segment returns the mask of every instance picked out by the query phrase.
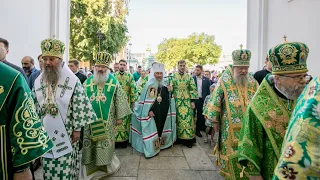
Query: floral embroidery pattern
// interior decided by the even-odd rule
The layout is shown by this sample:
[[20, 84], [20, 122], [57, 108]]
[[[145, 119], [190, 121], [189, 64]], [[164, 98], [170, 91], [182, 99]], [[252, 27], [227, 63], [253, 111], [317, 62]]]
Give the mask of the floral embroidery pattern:
[[293, 179], [292, 180], [296, 179], [296, 174], [297, 176], [298, 172], [295, 172], [294, 168], [288, 168], [287, 166], [283, 166], [281, 173], [283, 176], [283, 178], [289, 179]]
[[293, 146], [289, 145], [286, 149], [284, 155], [286, 158], [290, 158], [291, 157], [295, 154], [295, 149], [294, 151]]

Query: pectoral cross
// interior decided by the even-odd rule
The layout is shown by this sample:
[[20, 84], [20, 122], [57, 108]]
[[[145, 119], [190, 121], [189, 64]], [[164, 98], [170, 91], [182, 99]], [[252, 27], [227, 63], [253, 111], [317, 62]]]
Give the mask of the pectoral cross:
[[68, 86], [68, 84], [70, 79], [71, 78], [67, 77], [64, 83], [64, 85], [60, 85], [59, 83], [58, 87], [61, 88], [62, 88], [62, 90], [60, 95], [61, 99], [64, 95], [66, 90], [69, 89], [67, 90], [72, 90], [72, 87]]
[[285, 34], [283, 38], [284, 39], [284, 43], [287, 43], [287, 36]]
[[113, 80], [112, 78], [108, 83], [106, 83], [107, 88], [108, 86], [107, 91], [110, 92], [111, 88], [112, 87], [116, 87], [116, 85], [111, 83], [113, 82]]

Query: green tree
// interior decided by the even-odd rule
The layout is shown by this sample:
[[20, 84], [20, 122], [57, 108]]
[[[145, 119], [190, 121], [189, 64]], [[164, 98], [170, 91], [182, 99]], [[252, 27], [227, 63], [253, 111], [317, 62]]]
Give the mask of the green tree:
[[215, 36], [210, 35], [203, 33], [198, 34], [194, 33], [186, 38], [176, 38], [164, 39], [158, 46], [158, 52], [156, 55], [156, 59], [160, 62], [165, 64], [166, 68], [176, 67], [178, 61], [183, 59], [186, 60], [188, 67], [195, 66], [193, 65], [199, 64], [203, 65], [208, 64], [216, 64], [218, 61], [221, 54], [222, 48], [215, 43]]
[[70, 43], [70, 54], [71, 58], [76, 58], [80, 60], [92, 60], [94, 55], [99, 49], [99, 40], [97, 36], [97, 32], [99, 31], [105, 36], [101, 41], [101, 51], [105, 51], [111, 54], [117, 53], [124, 47], [128, 40], [128, 37], [126, 35], [127, 30], [126, 21], [126, 16], [128, 13], [128, 9], [126, 5], [123, 0], [115, 0], [112, 5], [111, 0], [71, 0]]

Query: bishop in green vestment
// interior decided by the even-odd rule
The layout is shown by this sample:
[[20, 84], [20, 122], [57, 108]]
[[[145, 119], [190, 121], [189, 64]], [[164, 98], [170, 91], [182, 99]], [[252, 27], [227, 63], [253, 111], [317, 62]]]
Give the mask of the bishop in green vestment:
[[304, 180], [320, 179], [320, 149], [319, 151], [320, 143], [320, 78], [318, 77], [309, 83], [299, 98], [290, 120], [280, 155], [277, 166], [276, 166], [273, 179], [275, 180], [290, 179], [296, 180], [297, 179], [306, 179]]
[[232, 55], [233, 61], [233, 65], [229, 65], [219, 79], [214, 91], [211, 96], [203, 114], [213, 121], [215, 131], [219, 131], [219, 136], [217, 144], [215, 148], [217, 156], [217, 164], [221, 166], [220, 174], [229, 180], [242, 179], [250, 179], [246, 176], [240, 177], [240, 172], [242, 171], [242, 167], [238, 162], [237, 154], [240, 131], [243, 120], [243, 116], [249, 103], [252, 99], [258, 87], [258, 83], [248, 71], [250, 63], [251, 53], [249, 50], [243, 49], [241, 45], [241, 49], [233, 51]]
[[263, 179], [268, 180], [272, 179], [275, 167], [279, 159], [283, 139], [285, 135], [289, 120], [295, 104], [295, 101], [301, 93], [306, 84], [306, 75], [307, 69], [306, 62], [309, 51], [308, 47], [304, 44], [299, 42], [285, 42], [270, 49], [268, 53], [268, 57], [272, 64], [272, 75], [268, 75], [261, 84], [254, 97], [249, 105], [243, 120], [240, 136], [238, 155], [239, 155], [239, 162], [244, 166], [243, 168], [251, 170], [249, 176], [256, 177], [263, 177]]
[[0, 77], [3, 77], [0, 83], [0, 160], [0, 180], [12, 180], [14, 176], [21, 179], [30, 179], [32, 175], [29, 170], [30, 162], [40, 157], [52, 148], [52, 143], [48, 135], [44, 129], [40, 120], [36, 112], [36, 109], [31, 94], [31, 92], [22, 74], [3, 63], [0, 63]]
[[193, 109], [196, 107], [194, 102], [198, 97], [196, 86], [194, 81], [191, 75], [185, 72], [186, 70], [186, 63], [184, 60], [180, 60], [178, 63], [179, 72], [173, 74], [170, 78], [170, 83], [173, 89], [173, 94], [175, 98], [176, 107], [177, 115], [176, 114], [177, 122], [177, 142], [185, 145], [190, 148], [196, 142], [195, 135], [195, 121], [193, 113]]
[[127, 97], [124, 93], [119, 83], [115, 77], [107, 71], [108, 66], [112, 61], [112, 57], [110, 54], [103, 52], [99, 52], [96, 57], [95, 71], [94, 75], [87, 79], [84, 84], [86, 92], [96, 113], [99, 120], [84, 127], [84, 131], [82, 161], [83, 166], [82, 167], [81, 179], [85, 180], [93, 178], [101, 178], [117, 172], [120, 167], [120, 162], [115, 153], [116, 130], [114, 126], [122, 124], [122, 119], [127, 116], [133, 114], [128, 103]]
[[87, 124], [98, 120], [93, 110], [90, 102], [86, 94], [80, 81], [62, 60], [65, 47], [63, 42], [56, 39], [49, 39], [42, 40], [41, 44], [42, 54], [44, 62], [44, 68], [42, 74], [36, 79], [33, 91], [34, 95], [34, 98], [38, 113], [43, 123], [44, 127], [53, 143], [52, 150], [43, 155], [43, 160], [44, 180], [78, 180], [79, 176], [80, 163], [79, 148], [80, 130]]
[[[132, 108], [138, 96], [137, 90], [135, 85], [135, 81], [132, 74], [128, 72], [125, 71], [127, 64], [128, 63], [124, 60], [120, 60], [119, 63], [119, 71], [117, 71], [114, 75], [114, 76], [118, 81], [122, 87], [123, 91], [127, 98], [129, 104]], [[128, 147], [127, 146], [130, 134], [131, 114], [122, 119], [122, 124], [116, 126], [116, 132], [117, 130], [116, 139], [116, 146], [118, 145], [117, 144], [124, 148]]]

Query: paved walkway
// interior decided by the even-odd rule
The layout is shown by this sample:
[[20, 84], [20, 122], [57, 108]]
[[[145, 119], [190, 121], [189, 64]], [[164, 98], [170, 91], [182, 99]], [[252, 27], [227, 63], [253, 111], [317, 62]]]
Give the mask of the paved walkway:
[[[224, 179], [219, 174], [218, 168], [215, 165], [215, 158], [212, 154], [212, 149], [209, 144], [204, 144], [202, 138], [197, 138], [197, 144], [191, 148], [180, 145], [176, 145], [172, 148], [161, 151], [159, 155], [150, 159], [147, 159], [141, 154], [129, 147], [125, 149], [116, 149], [116, 152], [121, 162], [121, 169], [115, 174], [110, 177], [105, 178], [102, 180], [220, 180]], [[37, 176], [36, 180], [42, 180], [41, 175], [41, 168], [36, 172]]]

